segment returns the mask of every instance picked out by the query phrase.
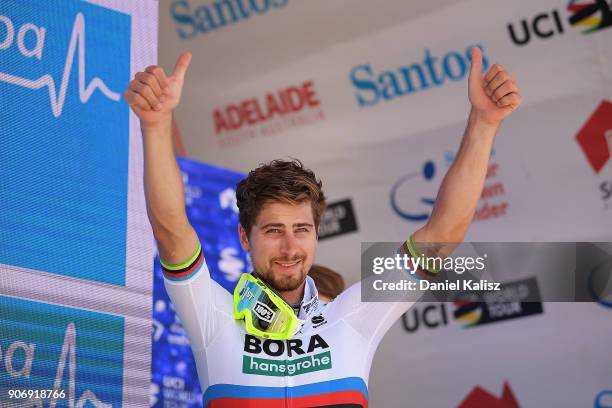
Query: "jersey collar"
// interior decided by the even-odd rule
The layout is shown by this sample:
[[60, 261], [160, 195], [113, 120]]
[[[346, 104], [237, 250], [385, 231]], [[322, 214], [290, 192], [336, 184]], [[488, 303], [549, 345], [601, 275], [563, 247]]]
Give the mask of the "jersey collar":
[[306, 276], [305, 285], [304, 296], [302, 301], [299, 306], [299, 310], [296, 316], [301, 320], [306, 320], [312, 313], [318, 309], [319, 302], [318, 295], [318, 291], [315, 284], [313, 279], [309, 276]]

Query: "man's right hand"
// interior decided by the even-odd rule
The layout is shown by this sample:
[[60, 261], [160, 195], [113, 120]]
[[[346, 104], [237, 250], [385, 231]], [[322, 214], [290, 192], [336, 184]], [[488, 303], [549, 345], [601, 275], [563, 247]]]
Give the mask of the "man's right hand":
[[179, 103], [183, 87], [185, 74], [191, 60], [191, 53], [185, 52], [178, 58], [174, 70], [168, 77], [160, 66], [153, 65], [146, 68], [144, 72], [137, 72], [134, 78], [130, 83], [124, 95], [127, 102], [141, 122], [141, 127], [152, 127], [172, 119], [172, 113]]

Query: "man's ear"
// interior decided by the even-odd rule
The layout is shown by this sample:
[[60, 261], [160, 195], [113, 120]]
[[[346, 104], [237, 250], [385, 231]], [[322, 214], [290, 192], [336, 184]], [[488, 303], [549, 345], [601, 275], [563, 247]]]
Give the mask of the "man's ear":
[[238, 231], [240, 243], [243, 249], [243, 250], [248, 251], [250, 250], [250, 247], [247, 232], [239, 222], [238, 227]]

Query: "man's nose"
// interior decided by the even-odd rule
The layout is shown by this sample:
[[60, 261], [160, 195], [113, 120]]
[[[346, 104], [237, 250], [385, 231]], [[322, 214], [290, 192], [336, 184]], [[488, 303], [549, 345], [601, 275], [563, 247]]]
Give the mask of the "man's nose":
[[281, 245], [281, 251], [286, 258], [292, 259], [296, 255], [298, 247], [297, 239], [292, 232], [289, 232], [284, 235]]

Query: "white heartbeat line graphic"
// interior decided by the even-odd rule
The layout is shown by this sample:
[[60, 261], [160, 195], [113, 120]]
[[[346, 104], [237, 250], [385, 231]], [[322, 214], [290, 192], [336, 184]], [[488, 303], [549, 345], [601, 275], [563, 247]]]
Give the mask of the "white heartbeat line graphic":
[[76, 48], [78, 44], [78, 77], [79, 95], [81, 103], [86, 103], [97, 88], [108, 98], [114, 101], [119, 101], [120, 97], [118, 93], [111, 91], [101, 79], [96, 76], [86, 87], [85, 82], [85, 20], [82, 13], [78, 13], [75, 18], [62, 78], [59, 94], [57, 94], [55, 82], [50, 74], [46, 74], [35, 80], [31, 80], [6, 73], [0, 72], [0, 81], [2, 81], [30, 89], [36, 90], [46, 86], [48, 88], [51, 107], [53, 114], [56, 118], [60, 116], [62, 112], [65, 99]]
[[[53, 393], [62, 391], [62, 381], [64, 370], [66, 365], [67, 355], [69, 359], [69, 390], [68, 394], [69, 402], [68, 408], [75, 408], [74, 400], [75, 396], [76, 347], [76, 329], [75, 324], [71, 322], [67, 326], [61, 353], [54, 382]], [[86, 389], [76, 403], [76, 408], [82, 408], [89, 402], [97, 408], [112, 408], [112, 404], [102, 403], [93, 392]], [[14, 404], [9, 403], [9, 408], [44, 408], [44, 403], [42, 398], [32, 398], [21, 404]], [[48, 408], [55, 408], [58, 402], [58, 398], [51, 398]]]

